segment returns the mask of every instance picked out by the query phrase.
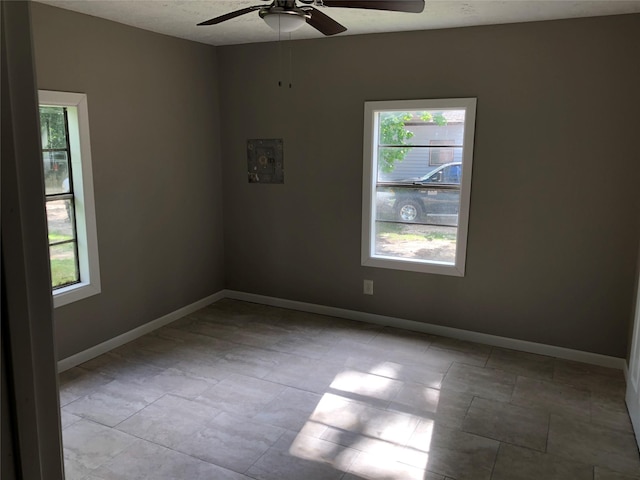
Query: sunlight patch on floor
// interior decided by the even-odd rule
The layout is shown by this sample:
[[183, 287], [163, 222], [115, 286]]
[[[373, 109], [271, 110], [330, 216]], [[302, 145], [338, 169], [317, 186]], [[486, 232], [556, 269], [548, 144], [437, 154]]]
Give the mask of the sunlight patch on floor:
[[398, 391], [402, 383], [391, 378], [350, 370], [338, 374], [330, 386], [330, 388], [371, 398], [385, 400], [390, 400], [393, 395]]
[[289, 453], [298, 458], [331, 465], [336, 469], [356, 475], [364, 479], [377, 480], [424, 480], [427, 468], [433, 433], [433, 422], [430, 413], [435, 412], [438, 406], [439, 391], [425, 386], [423, 390], [427, 417], [414, 414], [415, 410], [407, 407], [405, 412], [401, 401], [394, 401], [393, 410], [383, 408], [398, 394], [398, 381], [385, 375], [398, 376], [398, 367], [390, 364], [379, 364], [366, 373], [350, 370], [339, 373], [330, 386], [331, 392], [325, 393], [290, 447]]

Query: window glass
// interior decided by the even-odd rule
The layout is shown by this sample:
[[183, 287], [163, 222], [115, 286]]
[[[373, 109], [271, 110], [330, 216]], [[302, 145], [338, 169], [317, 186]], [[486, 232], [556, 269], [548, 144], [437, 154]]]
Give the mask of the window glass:
[[40, 118], [42, 145], [43, 167], [45, 182], [45, 191], [52, 283], [52, 288], [59, 288], [80, 282], [76, 233], [74, 199], [71, 179], [72, 167], [69, 143], [67, 112], [66, 107], [46, 106], [40, 106]]
[[89, 125], [88, 102], [86, 94], [39, 90], [41, 140], [51, 273], [54, 308], [64, 305], [101, 293], [96, 223], [94, 202]]
[[422, 271], [434, 271], [429, 265], [437, 265], [435, 271], [446, 273], [449, 266], [451, 275], [461, 275], [464, 270], [464, 259], [460, 257], [461, 236], [466, 248], [466, 231], [471, 169], [471, 161], [475, 99], [454, 99], [437, 101], [367, 102], [365, 109], [365, 120], [369, 129], [365, 143], [365, 187], [363, 205], [363, 264], [368, 265]]

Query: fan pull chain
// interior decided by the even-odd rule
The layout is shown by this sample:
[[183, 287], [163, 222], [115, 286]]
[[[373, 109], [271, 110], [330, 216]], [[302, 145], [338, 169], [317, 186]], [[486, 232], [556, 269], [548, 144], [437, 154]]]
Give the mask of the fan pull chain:
[[278, 45], [279, 75], [278, 86], [281, 87], [282, 85], [282, 45], [281, 36], [280, 19], [280, 15], [278, 15]]
[[292, 88], [293, 80], [293, 61], [292, 56], [293, 58], [293, 50], [291, 40], [291, 32], [289, 32], [289, 73], [290, 79], [289, 84], [289, 88]]

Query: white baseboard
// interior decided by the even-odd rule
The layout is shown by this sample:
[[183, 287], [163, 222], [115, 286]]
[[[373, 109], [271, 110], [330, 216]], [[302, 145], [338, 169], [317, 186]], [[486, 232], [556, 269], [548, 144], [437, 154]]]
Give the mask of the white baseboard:
[[62, 372], [94, 358], [127, 343], [152, 331], [157, 329], [224, 298], [224, 291], [218, 292], [149, 322], [125, 333], [76, 354], [61, 360], [58, 363], [58, 372]]
[[222, 290], [216, 293], [127, 332], [58, 362], [58, 371], [62, 372], [96, 357], [183, 317], [217, 301], [226, 298], [325, 315], [374, 324], [399, 328], [510, 349], [619, 369], [626, 373], [626, 359], [588, 352], [487, 334], [375, 314], [254, 294], [230, 290]]
[[515, 350], [597, 365], [624, 370], [626, 365], [626, 360], [621, 358], [527, 341], [492, 335], [449, 327], [363, 312], [277, 298], [230, 290], [224, 290], [224, 297], [267, 305], [314, 313], [398, 328], [463, 340]]

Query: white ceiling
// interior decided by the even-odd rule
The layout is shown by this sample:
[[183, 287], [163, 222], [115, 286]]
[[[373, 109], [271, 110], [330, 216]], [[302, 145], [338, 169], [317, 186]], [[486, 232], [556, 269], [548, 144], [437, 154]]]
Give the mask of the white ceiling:
[[[447, 0], [427, 0], [425, 10], [418, 14], [322, 7], [324, 12], [349, 29], [339, 36], [373, 33], [435, 29], [480, 25], [524, 22], [557, 19], [636, 13], [640, 13], [640, 0]], [[215, 26], [195, 26], [199, 22], [250, 6], [264, 4], [259, 0], [37, 0], [43, 3], [168, 35], [213, 45], [222, 45], [274, 41], [278, 39], [278, 33], [270, 29], [255, 11]], [[322, 34], [306, 25], [292, 34], [292, 39], [322, 38]]]

